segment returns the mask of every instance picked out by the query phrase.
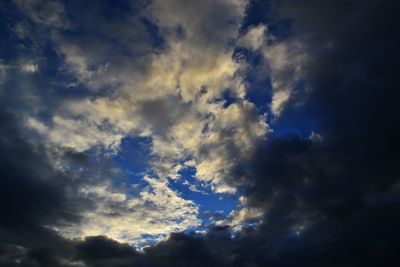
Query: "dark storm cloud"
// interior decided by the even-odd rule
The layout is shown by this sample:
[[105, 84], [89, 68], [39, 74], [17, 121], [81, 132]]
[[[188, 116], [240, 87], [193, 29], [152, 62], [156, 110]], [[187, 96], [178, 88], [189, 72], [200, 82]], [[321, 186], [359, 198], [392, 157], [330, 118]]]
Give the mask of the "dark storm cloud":
[[[306, 90], [295, 95], [275, 123], [282, 125], [288, 124], [295, 120], [307, 122], [310, 118], [318, 122], [314, 130], [322, 136], [311, 140], [301, 137], [271, 138], [259, 149], [251, 163], [248, 175], [252, 184], [247, 194], [250, 205], [265, 207], [266, 215], [257, 238], [266, 237], [262, 245], [273, 244], [271, 250], [277, 253], [277, 266], [305, 265], [310, 266], [377, 266], [395, 258], [394, 244], [400, 233], [396, 226], [400, 219], [398, 214], [400, 210], [398, 193], [399, 172], [397, 168], [400, 130], [396, 108], [399, 97], [397, 72], [399, 59], [398, 41], [393, 28], [397, 21], [396, 8], [393, 1], [283, 1], [278, 4], [282, 16], [292, 20], [294, 38], [305, 46], [311, 58], [305, 69]], [[297, 241], [283, 243], [284, 239], [295, 234], [299, 227], [303, 227]], [[265, 262], [275, 258], [266, 249]]]
[[[91, 200], [81, 197], [79, 193], [81, 186], [95, 184], [102, 180], [102, 176], [96, 177], [96, 168], [92, 168], [89, 155], [66, 150], [55, 151], [41, 145], [36, 145], [28, 142], [20, 128], [21, 118], [10, 113], [8, 103], [0, 97], [0, 186], [0, 266], [70, 266], [75, 259], [76, 250], [74, 242], [63, 238], [50, 227], [62, 227], [69, 224], [79, 222], [81, 213], [95, 205]], [[50, 161], [61, 160], [68, 171], [57, 170]], [[100, 174], [107, 173], [103, 169]]]
[[133, 247], [128, 244], [122, 244], [115, 241], [106, 237], [100, 236], [94, 237], [89, 237], [84, 240], [76, 245], [77, 257], [84, 262], [89, 266], [114, 266], [118, 267], [129, 266], [135, 266], [136, 263], [138, 263], [139, 257], [138, 253]]
[[[96, 206], [93, 200], [81, 196], [79, 190], [83, 187], [97, 184], [109, 175], [111, 167], [105, 159], [101, 167], [94, 166], [90, 154], [80, 153], [66, 149], [54, 149], [38, 144], [28, 142], [27, 134], [20, 125], [25, 121], [20, 116], [10, 112], [19, 108], [7, 97], [0, 96], [0, 220], [0, 266], [71, 266], [76, 259], [76, 242], [66, 239], [56, 232], [53, 227], [61, 227], [81, 221], [81, 213]], [[62, 168], [56, 168], [55, 160], [62, 162]]]
[[19, 135], [14, 116], [2, 110], [0, 114], [1, 127], [0, 132], [0, 171], [1, 175], [0, 184], [0, 240], [1, 247], [0, 266], [11, 266], [19, 261], [23, 261], [34, 266], [35, 262], [41, 266], [52, 266], [45, 262], [54, 262], [60, 249], [68, 253], [71, 246], [54, 232], [43, 226], [63, 221], [73, 221], [77, 219], [73, 204], [67, 202], [67, 191], [70, 187], [46, 162], [45, 156], [30, 145]]
[[[101, 178], [96, 177], [95, 170], [91, 165], [91, 158], [86, 154], [60, 149], [54, 150], [39, 144], [30, 143], [26, 137], [29, 133], [25, 132], [21, 126], [24, 121], [18, 113], [25, 105], [23, 91], [18, 94], [7, 94], [3, 91], [0, 97], [0, 232], [0, 266], [69, 266], [69, 262], [75, 251], [74, 244], [59, 235], [50, 227], [66, 225], [80, 221], [80, 213], [94, 205], [90, 200], [81, 198], [78, 192], [82, 185], [96, 184]], [[61, 160], [68, 171], [57, 169], [52, 161]], [[19, 90], [16, 88], [3, 86], [0, 90]]]
[[[200, 256], [192, 255], [186, 264], [198, 258], [214, 259], [217, 266], [374, 266], [387, 264], [396, 258], [395, 244], [400, 235], [397, 225], [400, 221], [399, 174], [397, 169], [400, 129], [397, 116], [397, 103], [399, 98], [397, 66], [399, 57], [397, 37], [393, 29], [397, 19], [394, 1], [331, 1], [285, 1], [276, 4], [281, 18], [292, 19], [292, 38], [302, 43], [310, 54], [305, 71], [306, 89], [295, 94], [274, 124], [285, 125], [297, 119], [300, 126], [311, 119], [316, 121], [314, 130], [320, 137], [289, 136], [285, 137], [274, 136], [261, 145], [248, 165], [238, 171], [238, 175], [248, 177], [249, 187], [246, 192], [248, 205], [264, 209], [266, 214], [260, 228], [243, 230], [234, 238], [217, 238], [212, 241], [208, 235], [201, 239], [202, 247], [192, 248], [203, 252]], [[176, 242], [173, 237], [168, 241], [151, 249], [165, 249], [170, 261], [184, 258], [175, 250]], [[185, 248], [200, 242], [187, 237]], [[184, 266], [184, 263], [177, 263], [173, 266]], [[224, 234], [228, 233], [230, 229], [223, 229]], [[218, 257], [212, 258], [209, 253]], [[217, 249], [213, 243], [219, 244]]]
[[153, 266], [165, 267], [170, 266], [225, 266], [231, 256], [227, 247], [223, 246], [224, 242], [231, 242], [230, 235], [225, 226], [221, 228], [211, 229], [207, 235], [203, 236], [192, 234], [176, 233], [171, 235], [168, 240], [161, 242], [156, 246], [145, 248], [143, 252], [139, 253], [131, 246], [127, 244], [122, 244], [101, 236], [87, 238], [76, 245], [77, 251], [77, 259], [82, 260], [88, 266], [144, 266], [148, 267]]
[[[246, 228], [231, 239], [229, 226], [212, 229], [204, 236], [180, 233], [171, 235], [169, 239], [139, 253], [133, 247], [102, 237], [93, 237], [80, 241], [67, 241], [42, 225], [77, 219], [66, 190], [71, 187], [52, 170], [41, 153], [23, 140], [19, 133], [13, 116], [5, 112], [0, 113], [0, 166], [1, 170], [0, 203], [1, 210], [0, 233], [0, 266], [18, 266], [17, 261], [28, 266], [66, 266], [73, 261], [79, 261], [88, 266], [346, 266], [386, 266], [397, 259], [395, 248], [400, 236], [400, 211], [398, 157], [400, 129], [397, 108], [400, 95], [398, 73], [399, 52], [396, 30], [398, 9], [394, 1], [303, 1], [281, 1], [272, 6], [279, 11], [278, 19], [290, 19], [293, 33], [290, 37], [300, 42], [305, 46], [311, 57], [306, 66], [305, 75], [307, 89], [294, 95], [274, 124], [279, 125], [290, 124], [294, 119], [300, 124], [310, 118], [317, 122], [314, 130], [321, 138], [306, 138], [302, 136], [272, 137], [260, 145], [249, 162], [245, 162], [237, 175], [248, 178], [246, 196], [249, 206], [265, 209], [264, 221], [258, 228]], [[67, 157], [80, 162], [86, 162], [86, 157], [68, 152]]]

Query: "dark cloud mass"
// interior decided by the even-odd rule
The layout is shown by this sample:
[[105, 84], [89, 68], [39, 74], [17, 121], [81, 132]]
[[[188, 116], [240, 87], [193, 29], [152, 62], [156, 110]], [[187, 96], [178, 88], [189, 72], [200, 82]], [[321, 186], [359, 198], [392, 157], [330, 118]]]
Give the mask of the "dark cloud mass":
[[52, 266], [46, 264], [53, 261], [53, 257], [57, 257], [59, 248], [67, 252], [72, 247], [54, 232], [43, 226], [61, 220], [76, 220], [74, 213], [66, 202], [67, 194], [64, 181], [57, 172], [53, 172], [46, 162], [44, 156], [27, 143], [18, 133], [17, 127], [14, 122], [16, 118], [8, 113], [2, 111], [0, 117], [2, 125], [1, 129], [0, 154], [1, 185], [0, 202], [1, 211], [0, 232], [1, 248], [0, 265], [5, 266], [14, 266], [16, 260], [26, 261], [27, 267], [36, 262], [45, 266]]
[[[102, 178], [85, 178], [76, 170], [83, 167], [87, 172], [94, 171], [90, 166], [91, 156], [69, 150], [56, 152], [27, 141], [21, 127], [22, 119], [13, 113], [20, 98], [8, 99], [7, 92], [0, 91], [0, 266], [86, 266], [90, 267], [149, 266], [209, 266], [269, 266], [273, 267], [294, 266], [396, 266], [400, 236], [400, 173], [398, 169], [400, 142], [399, 103], [399, 33], [397, 29], [399, 6], [395, 0], [326, 1], [308, 0], [261, 1], [253, 0], [249, 6], [267, 9], [263, 18], [263, 10], [248, 10], [246, 21], [248, 25], [263, 23], [271, 24], [272, 29], [286, 27], [278, 42], [299, 42], [307, 55], [302, 67], [304, 86], [295, 90], [278, 117], [271, 120], [271, 128], [282, 129], [294, 126], [308, 132], [307, 136], [276, 130], [257, 145], [257, 149], [237, 167], [228, 181], [244, 192], [247, 207], [260, 209], [265, 212], [259, 225], [245, 227], [234, 234], [230, 226], [214, 226], [204, 234], [185, 232], [172, 234], [165, 240], [141, 250], [105, 236], [95, 236], [82, 239], [67, 239], [49, 226], [59, 227], [80, 221], [80, 213], [96, 204], [76, 194], [83, 185], [98, 183]], [[180, 117], [179, 111], [189, 109], [189, 104], [182, 109], [172, 101], [159, 103], [155, 100], [145, 107], [147, 117], [155, 117], [157, 131], [163, 131], [163, 124], [170, 125], [162, 105], [175, 105], [173, 117]], [[57, 170], [50, 161], [61, 158], [72, 166], [69, 172]], [[3, 54], [6, 46], [1, 44]]]

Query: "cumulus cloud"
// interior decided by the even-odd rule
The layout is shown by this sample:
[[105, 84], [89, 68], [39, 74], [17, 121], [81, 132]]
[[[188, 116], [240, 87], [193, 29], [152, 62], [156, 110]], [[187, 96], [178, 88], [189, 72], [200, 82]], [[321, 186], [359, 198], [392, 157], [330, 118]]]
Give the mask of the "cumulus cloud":
[[232, 230], [236, 232], [242, 230], [251, 226], [259, 225], [262, 221], [265, 214], [265, 208], [256, 207], [248, 206], [243, 199], [246, 199], [242, 196], [240, 199], [241, 204], [239, 208], [233, 211], [225, 218], [221, 220], [216, 220], [214, 225], [225, 226], [229, 226]]
[[[398, 81], [397, 64], [398, 45], [392, 27], [397, 22], [396, 8], [391, 1], [283, 1], [221, 1], [131, 1], [122, 1], [115, 5], [102, 1], [88, 4], [81, 1], [7, 1], [0, 3], [0, 17], [12, 17], [2, 22], [6, 42], [0, 42], [0, 49], [10, 55], [1, 60], [0, 129], [0, 206], [2, 211], [0, 223], [0, 265], [9, 266], [275, 266], [388, 266], [397, 256], [399, 210], [397, 156], [399, 131], [397, 122]], [[230, 212], [220, 211], [201, 222], [200, 215], [202, 207], [172, 186], [183, 179], [189, 168], [197, 182], [188, 185], [190, 193], [205, 197], [220, 192], [240, 196], [237, 209]], [[144, 170], [120, 159], [120, 141], [126, 137], [145, 138], [150, 142]], [[196, 194], [194, 184], [212, 188], [208, 195]], [[266, 90], [264, 99], [258, 99], [248, 89], [253, 86], [258, 90]], [[23, 73], [21, 62], [28, 64], [26, 72], [37, 72], [40, 61], [40, 76]], [[24, 28], [15, 33], [16, 23]], [[253, 81], [265, 81], [261, 88]], [[146, 247], [148, 240], [158, 243]], [[139, 253], [132, 244], [143, 248]], [[21, 60], [41, 58], [36, 62]]]
[[242, 46], [249, 49], [253, 50], [257, 50], [258, 49], [263, 45], [266, 40], [267, 26], [262, 24], [258, 25], [258, 26], [250, 28], [238, 41], [238, 46]]
[[159, 239], [164, 237], [171, 233], [194, 228], [200, 224], [200, 220], [197, 218], [198, 210], [197, 206], [191, 201], [181, 198], [176, 191], [173, 190], [168, 186], [167, 181], [162, 181], [148, 177], [144, 177], [144, 181], [149, 185], [138, 193], [119, 192], [114, 189], [108, 184], [102, 184], [95, 186], [82, 187], [81, 192], [86, 198], [91, 199], [96, 203], [96, 208], [82, 214], [82, 218], [79, 225], [73, 225], [70, 227], [56, 229], [65, 236], [71, 238], [78, 238], [84, 236], [93, 236], [102, 235], [123, 242], [129, 242], [137, 246], [142, 244], [146, 240], [145, 236], [150, 235], [155, 239]]
[[[160, 177], [178, 177], [173, 168], [180, 160], [193, 159], [198, 178], [203, 181], [211, 182], [217, 192], [235, 192], [234, 188], [225, 181], [235, 163], [248, 155], [256, 141], [264, 137], [268, 130], [263, 116], [257, 114], [256, 106], [244, 99], [246, 90], [241, 73], [242, 65], [232, 59], [232, 48], [228, 41], [237, 37], [240, 20], [244, 12], [245, 3], [225, 1], [202, 3], [189, 6], [177, 0], [167, 5], [161, 1], [155, 1], [145, 10], [160, 28], [161, 32], [165, 34], [166, 48], [160, 53], [153, 52], [145, 55], [139, 60], [128, 58], [120, 54], [107, 43], [101, 44], [71, 40], [55, 39], [59, 44], [60, 53], [65, 57], [65, 66], [84, 85], [97, 90], [104, 88], [118, 86], [111, 96], [65, 102], [46, 125], [34, 118], [30, 118], [30, 125], [54, 144], [70, 147], [82, 152], [95, 145], [103, 145], [107, 148], [116, 149], [122, 137], [127, 135], [148, 136], [153, 140], [153, 154], [157, 157], [151, 164]], [[236, 102], [226, 107], [223, 97], [224, 92], [229, 92], [236, 98]], [[179, 40], [174, 32], [179, 26], [184, 33], [184, 37]], [[174, 16], [170, 18], [168, 10], [174, 6]], [[205, 20], [211, 25], [202, 25]], [[140, 26], [139, 21], [132, 22]], [[89, 51], [83, 48], [92, 47]], [[111, 53], [103, 53], [109, 49]], [[133, 34], [127, 30], [126, 34]]]
[[34, 73], [38, 71], [39, 70], [39, 66], [37, 64], [33, 63], [25, 63], [20, 65], [20, 70], [23, 72], [30, 73]]
[[304, 78], [305, 67], [307, 59], [307, 52], [301, 44], [295, 40], [286, 40], [269, 45], [263, 48], [263, 53], [268, 63], [269, 70], [271, 77], [271, 81], [273, 92], [272, 96], [271, 109], [273, 113], [277, 116], [279, 115], [295, 89], [297, 82]]
[[[157, 178], [145, 179], [151, 193], [142, 192], [134, 197], [127, 192], [116, 193], [110, 184], [90, 185], [78, 194], [98, 204], [91, 211], [80, 214], [83, 222], [66, 227], [54, 227], [65, 236], [72, 237], [95, 235], [105, 235], [120, 240], [137, 241], [145, 235], [164, 236], [169, 233], [192, 228], [200, 223], [196, 204], [182, 198], [168, 186], [168, 178], [180, 179], [180, 172], [185, 165], [194, 168], [196, 178], [219, 193], [234, 193], [236, 188], [230, 174], [239, 162], [250, 156], [256, 143], [264, 138], [268, 130], [264, 115], [258, 113], [256, 106], [247, 100], [243, 74], [244, 64], [232, 59], [233, 48], [232, 41], [237, 38], [247, 2], [241, 1], [212, 1], [190, 5], [176, 0], [167, 5], [162, 1], [156, 1], [148, 5], [143, 5], [140, 14], [147, 17], [145, 21], [131, 16], [123, 17], [111, 17], [106, 21], [98, 15], [107, 7], [104, 3], [96, 4], [86, 12], [87, 7], [83, 4], [54, 2], [48, 5], [32, 1], [28, 3], [17, 2], [19, 8], [35, 23], [41, 26], [53, 43], [60, 60], [59, 67], [60, 75], [67, 76], [76, 86], [66, 90], [76, 90], [79, 85], [87, 90], [85, 94], [67, 99], [57, 99], [57, 105], [40, 107], [38, 111], [26, 115], [25, 125], [34, 131], [29, 133], [39, 137], [38, 142], [45, 143], [55, 149], [67, 149], [80, 153], [102, 148], [108, 153], [117, 154], [122, 137], [151, 137], [151, 146], [148, 165]], [[31, 63], [21, 65], [22, 72], [38, 72], [38, 65]], [[78, 18], [68, 16], [68, 11], [81, 9], [83, 15]], [[73, 32], [79, 30], [87, 34], [79, 38], [72, 34], [62, 34], [65, 30]], [[232, 95], [234, 103], [228, 103], [224, 94]], [[177, 203], [168, 207], [165, 203], [155, 202], [156, 200]], [[113, 215], [112, 207], [121, 210], [121, 214]], [[130, 12], [133, 4], [129, 2], [125, 8]], [[93, 33], [107, 37], [99, 40]], [[51, 11], [52, 16], [46, 18], [43, 14]], [[65, 168], [62, 162], [58, 162], [59, 168]], [[169, 16], [171, 6], [175, 15]], [[130, 225], [138, 225], [134, 230]], [[39, 115], [48, 112], [46, 116]]]

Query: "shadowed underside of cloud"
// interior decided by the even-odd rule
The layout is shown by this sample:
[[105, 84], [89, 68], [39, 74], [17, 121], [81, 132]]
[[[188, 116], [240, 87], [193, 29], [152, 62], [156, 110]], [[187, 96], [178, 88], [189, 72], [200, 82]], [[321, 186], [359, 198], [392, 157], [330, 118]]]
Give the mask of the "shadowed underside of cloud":
[[[386, 266], [396, 261], [396, 245], [400, 237], [400, 184], [397, 164], [400, 132], [397, 108], [400, 95], [398, 74], [399, 48], [396, 30], [397, 10], [395, 1], [254, 1], [244, 5], [237, 1], [205, 1], [190, 7], [182, 1], [156, 1], [149, 5], [113, 5], [118, 15], [129, 6], [146, 10], [140, 15], [149, 19], [145, 22], [128, 18], [134, 29], [120, 29], [121, 22], [108, 12], [110, 22], [92, 33], [92, 26], [80, 26], [70, 13], [82, 4], [48, 4], [54, 15], [46, 17], [37, 10], [33, 13], [29, 4], [18, 2], [20, 8], [32, 16], [18, 32], [21, 36], [34, 23], [50, 34], [51, 42], [61, 56], [62, 67], [85, 91], [72, 97], [49, 95], [39, 90], [33, 94], [31, 75], [45, 70], [31, 61], [0, 60], [0, 172], [0, 266], [300, 266]], [[203, 233], [184, 231], [198, 225], [198, 206], [170, 188], [169, 180], [180, 180], [181, 169], [196, 168], [196, 179], [224, 192], [241, 192], [240, 207]], [[146, 185], [137, 193], [124, 184], [116, 187], [110, 178], [120, 174], [109, 155], [117, 152], [119, 139], [127, 135], [152, 137], [152, 153], [148, 172], [142, 180]], [[250, 100], [248, 71], [269, 77], [269, 115], [259, 114], [262, 109]], [[141, 232], [168, 237], [151, 246], [139, 250], [124, 241], [141, 237]], [[119, 41], [108, 59], [109, 44], [93, 42], [100, 35]], [[93, 40], [77, 42], [77, 29], [91, 32]], [[95, 5], [83, 20], [97, 19], [101, 5]], [[229, 91], [233, 102], [223, 98]], [[23, 70], [15, 66], [37, 66]], [[132, 45], [133, 40], [141, 40], [137, 46]], [[259, 7], [267, 9], [261, 16]], [[303, 133], [286, 131], [294, 128]]]

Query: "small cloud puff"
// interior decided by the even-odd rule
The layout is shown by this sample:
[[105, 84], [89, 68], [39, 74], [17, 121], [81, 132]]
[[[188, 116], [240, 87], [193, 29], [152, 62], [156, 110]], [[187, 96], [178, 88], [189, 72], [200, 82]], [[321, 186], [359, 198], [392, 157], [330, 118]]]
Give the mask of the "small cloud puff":
[[262, 46], [265, 41], [266, 38], [267, 26], [261, 24], [257, 26], [252, 28], [244, 35], [238, 40], [238, 46], [240, 46], [253, 50], [253, 51], [258, 49]]
[[34, 73], [38, 72], [39, 68], [38, 64], [33, 63], [29, 62], [30, 63], [24, 63], [19, 66], [20, 71], [24, 72], [25, 73]]

